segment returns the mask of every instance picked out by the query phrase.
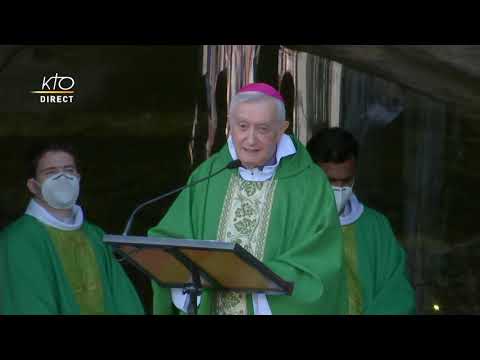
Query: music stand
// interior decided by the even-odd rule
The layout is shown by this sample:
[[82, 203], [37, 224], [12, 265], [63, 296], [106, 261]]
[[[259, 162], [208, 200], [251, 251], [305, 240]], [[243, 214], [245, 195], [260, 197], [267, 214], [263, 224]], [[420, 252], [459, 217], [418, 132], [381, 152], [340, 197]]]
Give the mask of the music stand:
[[190, 295], [188, 314], [198, 314], [197, 298], [204, 289], [224, 290], [251, 293], [264, 293], [268, 295], [292, 295], [294, 284], [284, 280], [238, 244], [216, 241], [167, 238], [112, 235], [104, 235], [104, 242], [111, 244], [118, 253], [162, 287], [175, 288], [182, 288], [184, 292]]

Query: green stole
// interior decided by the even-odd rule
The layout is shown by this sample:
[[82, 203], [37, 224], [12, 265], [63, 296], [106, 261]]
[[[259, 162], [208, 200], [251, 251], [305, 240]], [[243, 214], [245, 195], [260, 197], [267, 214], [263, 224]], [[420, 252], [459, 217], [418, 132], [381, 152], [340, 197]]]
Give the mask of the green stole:
[[105, 310], [103, 290], [100, 271], [93, 247], [88, 237], [82, 229], [71, 231], [60, 230], [50, 226], [45, 226], [52, 240], [69, 283], [73, 291], [76, 300], [80, 308], [80, 315], [86, 314], [95, 315], [105, 314]]
[[355, 224], [350, 224], [342, 227], [344, 238], [344, 250], [348, 296], [348, 315], [361, 315], [363, 312], [363, 301], [362, 290], [360, 281], [358, 260], [357, 241], [355, 233]]

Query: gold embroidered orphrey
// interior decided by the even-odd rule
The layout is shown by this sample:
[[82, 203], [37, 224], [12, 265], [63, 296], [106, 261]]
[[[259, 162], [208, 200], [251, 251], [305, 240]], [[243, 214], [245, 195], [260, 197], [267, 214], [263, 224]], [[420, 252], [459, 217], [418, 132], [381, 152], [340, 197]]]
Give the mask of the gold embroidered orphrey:
[[[241, 178], [238, 173], [232, 175], [224, 202], [222, 213], [220, 218], [217, 236], [218, 240], [239, 244], [258, 259], [262, 262], [264, 253], [266, 239], [268, 231], [273, 200], [277, 181], [275, 177], [268, 181], [262, 182], [247, 181]], [[216, 313], [219, 315], [247, 315], [247, 302], [245, 293], [230, 292], [217, 292], [216, 301]]]

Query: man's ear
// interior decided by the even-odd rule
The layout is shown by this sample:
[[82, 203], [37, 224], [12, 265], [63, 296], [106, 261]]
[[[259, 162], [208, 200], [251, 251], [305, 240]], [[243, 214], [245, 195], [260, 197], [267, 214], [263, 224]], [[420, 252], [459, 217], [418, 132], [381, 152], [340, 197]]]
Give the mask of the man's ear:
[[288, 121], [284, 121], [280, 126], [279, 132], [277, 134], [277, 142], [279, 142], [282, 137], [282, 136], [288, 128], [289, 127], [289, 123]]
[[27, 187], [31, 194], [37, 196], [38, 193], [39, 195], [40, 190], [39, 186], [35, 179], [31, 178], [27, 180]]

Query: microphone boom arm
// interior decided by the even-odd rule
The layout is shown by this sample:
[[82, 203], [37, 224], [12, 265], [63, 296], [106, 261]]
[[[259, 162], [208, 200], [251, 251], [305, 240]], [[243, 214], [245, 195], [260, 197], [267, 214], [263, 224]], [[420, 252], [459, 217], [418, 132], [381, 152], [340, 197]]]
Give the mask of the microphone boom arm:
[[131, 228], [133, 220], [136, 214], [146, 206], [163, 199], [175, 193], [182, 191], [187, 188], [197, 185], [197, 184], [217, 175], [223, 171], [227, 169], [235, 169], [241, 166], [241, 160], [234, 160], [224, 167], [212, 174], [198, 180], [190, 184], [188, 184], [164, 194], [161, 195], [155, 198], [145, 202], [136, 207], [130, 216], [127, 223], [124, 231], [122, 236], [127, 236]]

